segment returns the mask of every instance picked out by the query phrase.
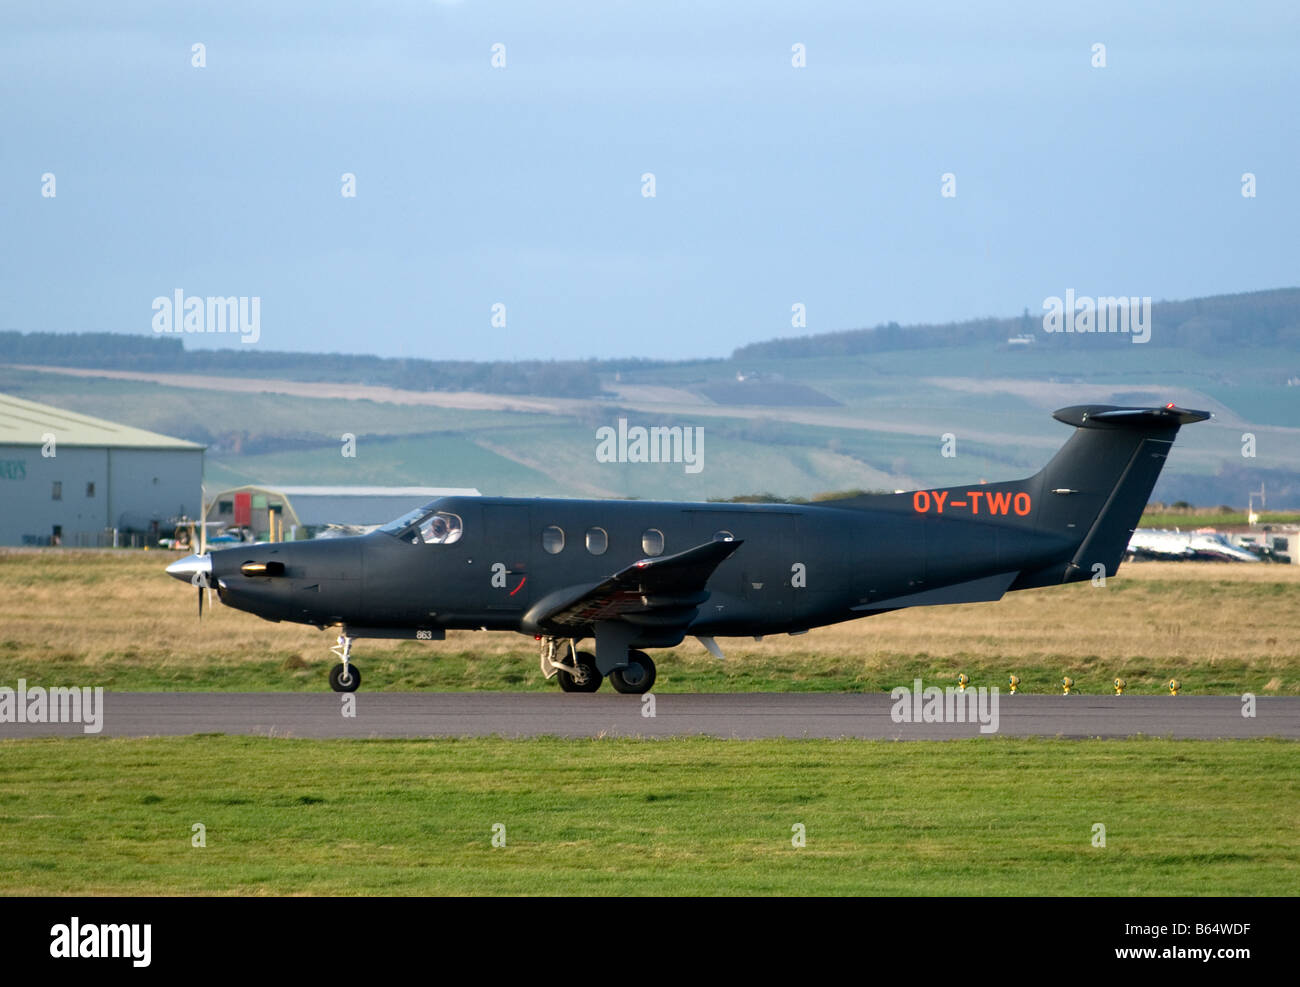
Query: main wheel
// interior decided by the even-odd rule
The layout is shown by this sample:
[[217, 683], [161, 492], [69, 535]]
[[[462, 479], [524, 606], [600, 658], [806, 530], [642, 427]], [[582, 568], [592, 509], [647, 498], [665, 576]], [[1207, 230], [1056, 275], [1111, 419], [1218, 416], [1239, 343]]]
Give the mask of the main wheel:
[[332, 668], [329, 674], [329, 683], [334, 692], [354, 692], [359, 688], [361, 677], [359, 670], [355, 664], [351, 663], [347, 666], [347, 677], [344, 676], [345, 666], [341, 662]]
[[627, 667], [611, 671], [609, 677], [611, 684], [616, 691], [623, 694], [643, 694], [649, 692], [656, 680], [656, 668], [654, 662], [645, 652], [633, 650], [628, 653], [629, 663]]
[[594, 693], [600, 688], [602, 677], [598, 669], [593, 655], [586, 652], [576, 652], [575, 663], [579, 672], [576, 676], [563, 669], [557, 669], [557, 676], [562, 691], [578, 693]]

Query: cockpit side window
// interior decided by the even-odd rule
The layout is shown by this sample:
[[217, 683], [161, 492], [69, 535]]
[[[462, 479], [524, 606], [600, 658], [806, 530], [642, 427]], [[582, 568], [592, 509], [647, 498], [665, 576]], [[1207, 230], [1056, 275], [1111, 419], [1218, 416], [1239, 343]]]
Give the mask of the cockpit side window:
[[439, 511], [432, 514], [419, 523], [419, 534], [422, 541], [426, 544], [453, 544], [461, 538], [463, 531], [462, 521], [459, 516], [448, 512]]

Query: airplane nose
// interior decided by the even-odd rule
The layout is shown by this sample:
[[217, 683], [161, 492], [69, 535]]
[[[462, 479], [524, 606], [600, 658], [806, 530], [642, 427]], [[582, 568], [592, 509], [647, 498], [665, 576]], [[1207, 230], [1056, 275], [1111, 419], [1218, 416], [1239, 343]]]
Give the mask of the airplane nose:
[[192, 554], [167, 566], [166, 572], [179, 580], [187, 582], [193, 582], [195, 574], [200, 573], [210, 575], [212, 571], [212, 562], [210, 554]]

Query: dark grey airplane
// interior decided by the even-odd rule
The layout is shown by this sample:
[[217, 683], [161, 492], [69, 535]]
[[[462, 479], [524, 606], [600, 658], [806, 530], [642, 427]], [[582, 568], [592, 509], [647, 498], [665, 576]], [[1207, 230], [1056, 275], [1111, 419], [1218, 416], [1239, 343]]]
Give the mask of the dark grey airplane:
[[[354, 638], [443, 639], [448, 628], [514, 631], [540, 640], [542, 670], [568, 692], [594, 692], [607, 677], [619, 693], [644, 693], [654, 685], [655, 665], [643, 649], [674, 647], [690, 634], [721, 658], [715, 637], [790, 633], [907, 607], [997, 600], [1008, 591], [1068, 583], [1115, 573], [1180, 426], [1212, 416], [1170, 405], [1158, 409], [1074, 405], [1053, 416], [1077, 429], [1044, 469], [1028, 479], [791, 505], [449, 497], [437, 500], [365, 535], [314, 541], [244, 545], [184, 558], [166, 571], [201, 588], [215, 587], [222, 603], [271, 620], [341, 627], [329, 682], [335, 691], [355, 691], [361, 679], [350, 653]], [[594, 640], [594, 654], [576, 648], [584, 640]]]

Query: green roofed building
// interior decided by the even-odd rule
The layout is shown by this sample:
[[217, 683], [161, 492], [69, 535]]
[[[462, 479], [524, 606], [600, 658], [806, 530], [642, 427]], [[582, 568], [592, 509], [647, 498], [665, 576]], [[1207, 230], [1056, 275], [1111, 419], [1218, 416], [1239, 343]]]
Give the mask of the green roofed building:
[[200, 515], [204, 446], [199, 444], [6, 395], [0, 393], [0, 545], [92, 545], [139, 544], [160, 536], [170, 536], [176, 519]]

